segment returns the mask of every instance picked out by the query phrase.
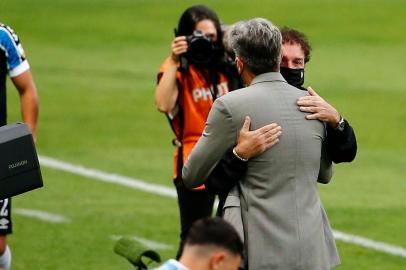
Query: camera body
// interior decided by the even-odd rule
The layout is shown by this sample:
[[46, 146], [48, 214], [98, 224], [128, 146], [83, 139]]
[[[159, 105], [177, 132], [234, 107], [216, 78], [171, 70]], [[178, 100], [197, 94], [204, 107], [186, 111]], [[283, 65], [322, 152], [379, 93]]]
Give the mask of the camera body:
[[213, 57], [214, 53], [214, 44], [210, 38], [206, 36], [200, 31], [195, 30], [192, 35], [186, 36], [186, 40], [188, 44], [188, 50], [186, 56], [190, 62], [198, 65], [202, 65], [210, 63]]
[[26, 124], [20, 123], [11, 124], [0, 127], [0, 200], [14, 196], [43, 186], [42, 176], [38, 159], [31, 132]]

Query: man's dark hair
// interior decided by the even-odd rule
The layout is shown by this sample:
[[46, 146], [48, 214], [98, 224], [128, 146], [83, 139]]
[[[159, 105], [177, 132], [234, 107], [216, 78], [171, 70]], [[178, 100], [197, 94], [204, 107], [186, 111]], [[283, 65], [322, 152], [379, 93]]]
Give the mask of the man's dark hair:
[[304, 60], [306, 64], [310, 59], [310, 54], [312, 49], [307, 37], [304, 33], [301, 32], [291, 28], [285, 27], [284, 26], [281, 30], [282, 38], [282, 44], [288, 43], [293, 44], [299, 44], [303, 50], [304, 52], [305, 58]]
[[226, 221], [218, 217], [214, 218], [204, 218], [197, 221], [193, 224], [188, 233], [186, 240], [185, 245], [211, 245], [223, 248], [233, 254], [242, 256], [243, 249], [243, 245], [241, 240], [238, 234], [232, 225]]

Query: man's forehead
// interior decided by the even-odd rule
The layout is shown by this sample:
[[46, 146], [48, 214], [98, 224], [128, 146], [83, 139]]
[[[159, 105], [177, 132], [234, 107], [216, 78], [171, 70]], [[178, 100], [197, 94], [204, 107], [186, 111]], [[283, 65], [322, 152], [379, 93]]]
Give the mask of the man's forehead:
[[293, 41], [287, 41], [289, 42], [284, 42], [282, 45], [282, 50], [284, 55], [293, 55], [297, 56], [300, 55], [304, 57], [304, 51], [301, 45], [301, 44], [298, 43]]
[[288, 45], [293, 47], [297, 47], [301, 49], [303, 51], [304, 51], [300, 43], [296, 42], [292, 40], [288, 40], [290, 41], [286, 41], [282, 43], [282, 46], [284, 46]]

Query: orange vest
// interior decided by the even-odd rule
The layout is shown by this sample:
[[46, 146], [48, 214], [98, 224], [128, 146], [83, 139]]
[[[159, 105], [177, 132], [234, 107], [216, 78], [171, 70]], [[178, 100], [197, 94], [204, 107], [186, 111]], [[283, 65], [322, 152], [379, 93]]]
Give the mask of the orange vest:
[[[172, 127], [177, 138], [182, 145], [182, 161], [185, 162], [192, 149], [200, 137], [205, 127], [205, 124], [210, 110], [213, 104], [213, 94], [217, 98], [229, 92], [228, 85], [228, 80], [221, 72], [218, 77], [217, 90], [214, 94], [214, 89], [212, 84], [209, 85], [209, 80], [204, 77], [202, 71], [190, 64], [187, 70], [182, 72], [178, 70], [177, 75], [177, 80], [179, 92], [177, 103], [176, 113], [170, 120]], [[178, 162], [179, 148], [177, 148], [174, 155], [174, 178], [176, 178], [178, 174]], [[159, 79], [165, 71], [166, 67], [165, 63], [160, 67]]]

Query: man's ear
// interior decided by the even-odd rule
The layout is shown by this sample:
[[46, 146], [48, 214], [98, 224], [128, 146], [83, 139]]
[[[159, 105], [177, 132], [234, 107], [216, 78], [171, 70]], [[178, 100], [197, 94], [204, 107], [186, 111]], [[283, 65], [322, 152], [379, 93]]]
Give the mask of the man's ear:
[[241, 75], [243, 71], [244, 67], [244, 62], [237, 56], [236, 55], [235, 61], [237, 68], [239, 74]]
[[213, 270], [221, 270], [225, 259], [226, 259], [226, 255], [224, 251], [218, 251], [213, 253], [210, 259], [210, 269]]

